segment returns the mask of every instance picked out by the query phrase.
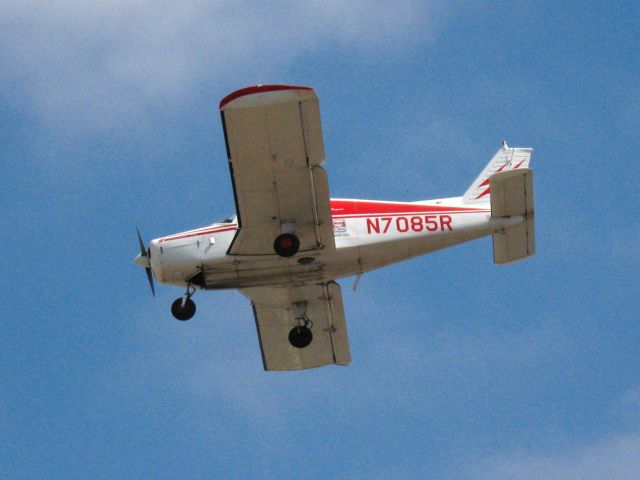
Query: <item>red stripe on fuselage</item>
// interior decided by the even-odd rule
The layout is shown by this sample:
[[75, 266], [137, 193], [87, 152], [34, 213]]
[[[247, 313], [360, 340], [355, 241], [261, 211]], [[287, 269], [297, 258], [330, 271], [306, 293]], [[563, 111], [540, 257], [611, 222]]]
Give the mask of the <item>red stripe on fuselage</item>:
[[393, 217], [400, 216], [407, 217], [425, 213], [433, 215], [440, 214], [456, 215], [457, 214], [482, 213], [491, 212], [487, 209], [483, 209], [481, 210], [457, 211], [448, 211], [426, 212], [407, 212], [385, 213], [356, 214], [352, 215], [333, 215], [333, 219], [356, 219], [360, 218], [383, 217]]
[[171, 241], [181, 239], [215, 233], [219, 233], [228, 231], [237, 230], [237, 226], [232, 226], [228, 227], [218, 227], [207, 230], [201, 231], [201, 230], [183, 234], [180, 234], [160, 239], [159, 243], [163, 243], [167, 241]]
[[476, 209], [468, 207], [456, 207], [441, 205], [426, 205], [407, 203], [395, 203], [368, 201], [346, 200], [331, 200], [331, 207], [332, 216], [339, 216], [354, 215], [358, 216], [369, 215], [403, 215], [419, 213], [466, 213], [483, 211], [486, 209]]
[[[475, 213], [488, 212], [489, 210], [481, 208], [476, 209], [467, 207], [457, 207], [438, 205], [423, 205], [407, 203], [396, 203], [373, 201], [339, 200], [331, 200], [331, 206], [332, 218], [345, 218], [350, 219], [380, 216], [408, 216], [418, 214], [444, 214]], [[177, 234], [159, 239], [159, 243], [205, 235], [236, 230], [239, 228], [235, 224], [228, 226], [205, 227], [181, 234]]]

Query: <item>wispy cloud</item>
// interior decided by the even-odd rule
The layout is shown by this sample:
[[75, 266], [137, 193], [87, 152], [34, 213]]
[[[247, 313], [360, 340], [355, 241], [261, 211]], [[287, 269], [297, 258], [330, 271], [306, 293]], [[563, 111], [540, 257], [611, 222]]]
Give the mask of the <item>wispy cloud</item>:
[[464, 478], [488, 479], [497, 480], [503, 479], [516, 480], [542, 479], [551, 480], [564, 480], [568, 479], [597, 480], [607, 479], [626, 480], [636, 479], [640, 470], [640, 433], [613, 436], [586, 447], [578, 448], [573, 450], [539, 455], [523, 453], [515, 453], [484, 462], [472, 468], [466, 472]]
[[71, 129], [102, 130], [140, 119], [149, 107], [165, 108], [178, 104], [197, 91], [217, 82], [237, 86], [237, 81], [270, 81], [282, 78], [280, 73], [304, 53], [345, 46], [362, 56], [382, 50], [395, 51], [407, 44], [433, 37], [433, 29], [429, 20], [443, 9], [439, 2], [430, 7], [412, 2], [347, 2], [330, 1], [304, 2], [282, 1], [274, 3], [188, 0], [181, 3], [120, 0], [87, 3], [74, 1], [58, 2], [31, 1], [3, 5], [0, 35], [2, 68], [0, 94], [6, 102], [28, 107], [34, 116], [49, 125]]
[[[635, 385], [627, 390], [611, 408], [611, 417], [628, 427], [594, 441], [588, 442], [580, 441], [573, 445], [561, 441], [552, 449], [548, 446], [543, 452], [541, 444], [535, 452], [518, 449], [502, 453], [486, 459], [472, 462], [463, 471], [463, 478], [524, 480], [545, 478], [549, 480], [580, 479], [589, 480], [614, 479], [619, 480], [636, 479], [640, 470], [640, 436], [637, 411], [640, 404], [640, 385]], [[559, 432], [559, 438], [566, 437]]]

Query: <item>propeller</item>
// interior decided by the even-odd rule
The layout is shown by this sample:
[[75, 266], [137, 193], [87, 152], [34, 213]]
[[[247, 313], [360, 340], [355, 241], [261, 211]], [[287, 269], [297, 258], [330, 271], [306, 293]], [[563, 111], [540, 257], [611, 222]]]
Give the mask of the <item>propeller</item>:
[[134, 260], [135, 263], [145, 268], [146, 273], [153, 296], [155, 297], [155, 291], [152, 271], [150, 265], [150, 251], [146, 249], [142, 237], [138, 228], [136, 227], [137, 234], [140, 248], [140, 253]]

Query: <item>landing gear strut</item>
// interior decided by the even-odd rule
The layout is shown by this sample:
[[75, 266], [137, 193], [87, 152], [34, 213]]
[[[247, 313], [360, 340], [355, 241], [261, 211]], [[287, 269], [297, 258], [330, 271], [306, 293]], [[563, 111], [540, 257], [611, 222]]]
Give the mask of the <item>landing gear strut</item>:
[[177, 320], [184, 321], [188, 320], [192, 318], [196, 312], [196, 307], [195, 303], [191, 299], [196, 290], [189, 284], [183, 297], [176, 299], [173, 303], [171, 307], [171, 311], [173, 315]]
[[313, 336], [311, 329], [313, 324], [306, 314], [306, 312], [296, 318], [298, 325], [290, 330], [288, 338], [291, 345], [297, 348], [305, 348], [312, 342]]

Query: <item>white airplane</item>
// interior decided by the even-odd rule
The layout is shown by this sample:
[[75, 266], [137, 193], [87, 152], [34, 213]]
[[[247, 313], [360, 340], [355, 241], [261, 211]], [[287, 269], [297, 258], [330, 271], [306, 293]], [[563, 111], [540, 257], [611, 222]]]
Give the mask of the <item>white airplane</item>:
[[186, 288], [185, 294], [172, 304], [172, 314], [179, 320], [189, 320], [197, 310], [192, 298], [196, 290], [237, 289], [251, 300], [265, 370], [295, 370], [334, 364], [345, 365], [351, 363], [341, 290], [335, 279], [360, 275], [371, 270], [492, 234], [494, 263], [504, 264], [535, 254], [532, 170], [528, 168], [532, 149], [501, 147], [462, 197], [410, 202], [330, 199], [326, 171], [322, 168], [325, 158], [318, 100], [313, 88], [281, 85], [260, 85], [235, 91], [219, 102], [237, 214], [205, 227], [154, 239], [146, 248], [139, 232], [140, 253], [133, 261], [145, 269], [154, 296], [153, 276], [160, 282]]

